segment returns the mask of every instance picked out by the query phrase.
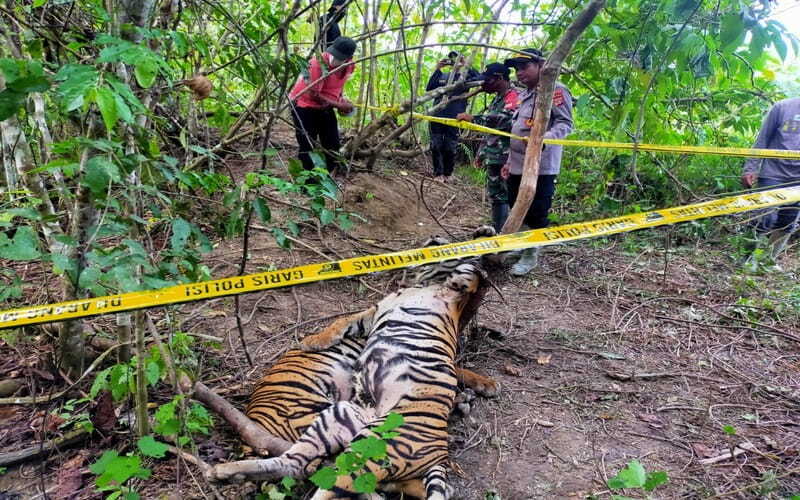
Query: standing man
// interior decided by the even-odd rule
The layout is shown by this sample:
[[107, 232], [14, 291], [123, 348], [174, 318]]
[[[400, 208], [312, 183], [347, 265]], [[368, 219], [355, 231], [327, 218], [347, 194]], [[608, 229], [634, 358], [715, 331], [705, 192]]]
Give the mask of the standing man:
[[[539, 82], [541, 69], [545, 61], [542, 51], [532, 48], [526, 48], [518, 56], [505, 60], [505, 66], [516, 69], [516, 76], [520, 83], [527, 88], [520, 96], [520, 104], [513, 118], [512, 133], [519, 136], [528, 137], [532, 126], [537, 95], [536, 88]], [[525, 217], [523, 225], [533, 230], [549, 226], [548, 216], [555, 190], [556, 178], [559, 173], [563, 147], [558, 145], [545, 145], [541, 153], [539, 172], [535, 196]], [[561, 83], [556, 83], [550, 115], [544, 139], [560, 139], [566, 137], [572, 130], [572, 97], [568, 89]], [[507, 181], [509, 200], [512, 208], [516, 200], [521, 182], [527, 142], [521, 140], [511, 139], [509, 158], [501, 172], [502, 177]], [[522, 251], [519, 261], [512, 267], [510, 274], [517, 276], [526, 275], [537, 266], [539, 248], [531, 248]]]
[[[510, 132], [512, 127], [512, 118], [519, 104], [519, 94], [510, 84], [510, 69], [501, 63], [490, 63], [480, 76], [483, 80], [481, 91], [495, 94], [494, 98], [483, 114], [474, 116], [467, 113], [460, 113], [455, 117], [460, 120], [471, 122], [506, 132]], [[506, 184], [500, 173], [508, 158], [510, 138], [497, 135], [486, 135], [481, 144], [475, 161], [487, 171], [487, 191], [492, 207], [492, 222], [495, 230], [499, 233], [503, 226], [507, 217], [509, 208]]]
[[341, 36], [341, 31], [339, 27], [339, 22], [345, 17], [348, 0], [333, 0], [331, 6], [326, 13], [319, 17], [319, 35], [322, 40], [322, 49], [326, 49], [330, 47], [336, 39]]
[[[456, 152], [459, 136], [459, 129], [447, 125], [431, 122], [430, 127], [430, 137], [434, 177], [441, 182], [447, 182], [454, 170]], [[455, 51], [451, 51], [446, 59], [439, 60], [434, 71], [430, 77], [425, 90], [430, 91], [460, 80], [462, 76], [459, 71], [465, 64], [465, 58]], [[466, 111], [466, 100], [453, 93], [449, 93], [444, 97], [449, 100], [444, 108], [436, 112], [433, 116], [448, 118], [455, 118], [458, 114]], [[466, 77], [467, 81], [478, 79], [480, 75], [471, 67], [467, 72]], [[443, 73], [441, 69], [446, 66], [453, 66], [452, 71], [457, 72], [452, 79], [450, 73]], [[442, 98], [434, 100], [434, 104], [438, 104]]]
[[[800, 98], [791, 98], [777, 102], [769, 111], [763, 122], [753, 149], [800, 150]], [[749, 158], [744, 165], [744, 170], [741, 180], [744, 187], [749, 188], [756, 185], [763, 188], [780, 185], [793, 185], [800, 184], [800, 160]], [[791, 236], [798, 228], [798, 219], [800, 215], [800, 204], [791, 204], [779, 208], [776, 212], [772, 212], [762, 217], [757, 226], [757, 232], [769, 235], [770, 255], [774, 261], [785, 247]]]
[[316, 143], [323, 149], [326, 165], [329, 172], [333, 172], [341, 166], [338, 153], [341, 145], [339, 135], [337, 118], [334, 109], [343, 114], [349, 114], [353, 109], [353, 104], [343, 96], [343, 87], [354, 71], [355, 65], [339, 68], [350, 62], [356, 48], [356, 42], [346, 37], [339, 37], [319, 56], [313, 56], [306, 70], [300, 74], [289, 96], [292, 103], [292, 112], [300, 158], [304, 169], [309, 170], [315, 168], [310, 153]]

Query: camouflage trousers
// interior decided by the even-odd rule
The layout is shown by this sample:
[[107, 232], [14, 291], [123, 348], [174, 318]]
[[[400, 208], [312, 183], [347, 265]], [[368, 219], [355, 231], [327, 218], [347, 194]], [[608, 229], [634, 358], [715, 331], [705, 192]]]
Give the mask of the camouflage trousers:
[[499, 205], [508, 204], [508, 192], [505, 180], [499, 175], [503, 165], [486, 165], [487, 174], [487, 194], [492, 205]]

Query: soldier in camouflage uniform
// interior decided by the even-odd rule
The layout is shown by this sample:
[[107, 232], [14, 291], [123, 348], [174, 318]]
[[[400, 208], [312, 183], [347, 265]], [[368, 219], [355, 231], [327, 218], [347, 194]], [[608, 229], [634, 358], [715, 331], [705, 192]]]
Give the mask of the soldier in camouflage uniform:
[[[512, 117], [518, 106], [518, 92], [510, 85], [510, 69], [500, 63], [490, 63], [481, 76], [483, 82], [482, 91], [495, 94], [495, 97], [483, 114], [474, 116], [467, 113], [459, 113], [456, 118], [503, 131], [510, 132], [512, 125]], [[507, 160], [510, 143], [510, 138], [496, 135], [487, 135], [482, 142], [477, 155], [477, 163], [485, 168], [487, 172], [487, 191], [492, 207], [492, 219], [495, 229], [499, 232], [504, 224], [509, 211], [508, 196], [505, 180], [501, 178], [500, 171]]]

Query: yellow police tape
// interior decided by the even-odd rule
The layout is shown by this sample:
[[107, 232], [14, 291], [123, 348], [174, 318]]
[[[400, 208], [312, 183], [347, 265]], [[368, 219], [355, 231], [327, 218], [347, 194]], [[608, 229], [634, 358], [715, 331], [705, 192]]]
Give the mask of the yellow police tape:
[[[800, 151], [786, 150], [762, 149], [722, 147], [703, 146], [669, 145], [594, 141], [588, 140], [552, 139], [545, 138], [543, 143], [573, 147], [582, 147], [616, 149], [620, 150], [686, 154], [700, 154], [739, 157], [768, 158], [800, 160]], [[442, 124], [473, 131], [507, 137], [514, 139], [527, 141], [527, 137], [520, 136], [503, 131], [461, 120], [425, 115], [414, 112], [410, 114], [413, 118]], [[365, 106], [369, 109], [381, 112], [389, 112], [400, 113], [399, 107], [385, 107]]]
[[0, 312], [0, 329], [167, 305], [271, 289], [426, 264], [470, 256], [502, 252], [618, 233], [770, 207], [800, 201], [800, 186], [796, 186], [728, 197], [701, 203], [587, 222], [571, 224], [439, 246], [400, 251], [392, 253], [359, 257], [203, 282], [180, 285], [154, 290], [127, 293], [17, 309]]

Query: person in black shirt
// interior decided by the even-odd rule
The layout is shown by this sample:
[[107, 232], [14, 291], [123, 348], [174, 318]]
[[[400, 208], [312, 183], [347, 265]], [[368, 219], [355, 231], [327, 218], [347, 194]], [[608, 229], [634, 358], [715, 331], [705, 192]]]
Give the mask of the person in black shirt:
[[[441, 182], [446, 182], [453, 173], [455, 162], [456, 150], [459, 137], [459, 129], [447, 125], [431, 122], [430, 127], [431, 147], [434, 177]], [[430, 91], [457, 81], [463, 78], [459, 70], [466, 64], [463, 56], [452, 50], [446, 59], [439, 61], [427, 84], [426, 91]], [[460, 113], [466, 112], [467, 102], [458, 95], [451, 93], [445, 96], [449, 101], [445, 107], [433, 115], [438, 117], [454, 118]], [[466, 74], [467, 81], [480, 79], [480, 75], [476, 70], [469, 68]], [[453, 66], [452, 71], [458, 72], [450, 82], [450, 73], [443, 73], [441, 69], [446, 66]], [[442, 100], [439, 98], [433, 102], [437, 104]]]
[[345, 18], [348, 0], [333, 0], [331, 5], [326, 14], [319, 17], [319, 32], [322, 39], [322, 50], [328, 49], [337, 38], [341, 36], [341, 31], [338, 22]]

